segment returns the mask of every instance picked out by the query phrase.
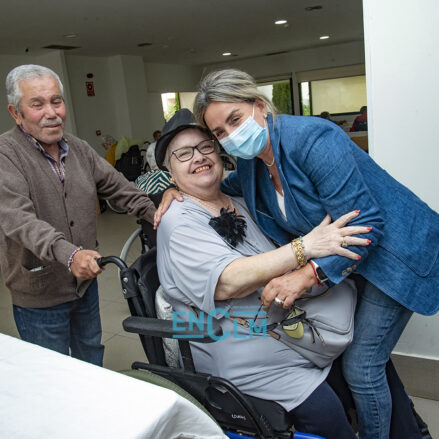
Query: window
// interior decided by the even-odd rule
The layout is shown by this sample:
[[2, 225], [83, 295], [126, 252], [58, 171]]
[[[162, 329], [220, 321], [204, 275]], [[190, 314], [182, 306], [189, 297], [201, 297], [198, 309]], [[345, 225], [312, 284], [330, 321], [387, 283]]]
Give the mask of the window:
[[301, 114], [306, 115], [320, 115], [321, 112], [326, 111], [332, 114], [338, 114], [357, 113], [362, 106], [367, 105], [366, 100], [366, 82], [364, 74], [359, 76], [355, 76], [324, 80], [319, 80], [300, 83], [300, 88]]
[[177, 111], [183, 108], [187, 108], [193, 112], [193, 105], [197, 92], [172, 92], [170, 93], [161, 93], [162, 100], [162, 104], [164, 117], [167, 122], [175, 113]]
[[258, 90], [262, 92], [267, 98], [271, 100], [277, 109], [280, 114], [293, 114], [293, 108], [291, 80], [283, 80], [270, 82], [266, 83], [262, 83], [258, 85]]
[[177, 111], [180, 109], [180, 104], [179, 93], [172, 92], [172, 93], [161, 93], [163, 111], [164, 117], [167, 122], [175, 113]]

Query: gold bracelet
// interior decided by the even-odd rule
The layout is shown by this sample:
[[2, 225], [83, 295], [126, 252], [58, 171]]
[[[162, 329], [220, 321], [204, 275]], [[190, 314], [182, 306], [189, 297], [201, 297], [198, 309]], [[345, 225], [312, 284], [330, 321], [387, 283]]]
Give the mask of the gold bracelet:
[[300, 237], [291, 241], [291, 246], [293, 251], [295, 255], [299, 266], [302, 267], [306, 265], [308, 261], [307, 256], [305, 252], [305, 248], [303, 244], [303, 239], [304, 238]]

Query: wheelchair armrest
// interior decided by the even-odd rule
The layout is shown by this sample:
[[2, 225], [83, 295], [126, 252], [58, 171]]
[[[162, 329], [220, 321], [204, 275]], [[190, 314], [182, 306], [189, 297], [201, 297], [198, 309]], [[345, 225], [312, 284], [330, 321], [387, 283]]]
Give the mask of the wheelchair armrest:
[[123, 327], [125, 331], [150, 336], [164, 338], [173, 338], [178, 340], [193, 341], [204, 343], [210, 343], [221, 339], [223, 334], [221, 326], [212, 318], [212, 325], [199, 329], [194, 323], [178, 322], [178, 325], [174, 325], [173, 321], [154, 318], [140, 317], [130, 316], [123, 321]]

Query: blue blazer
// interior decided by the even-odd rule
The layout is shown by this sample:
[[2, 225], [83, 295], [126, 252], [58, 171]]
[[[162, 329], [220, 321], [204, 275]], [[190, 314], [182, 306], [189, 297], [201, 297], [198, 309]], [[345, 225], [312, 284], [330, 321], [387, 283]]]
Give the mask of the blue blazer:
[[321, 222], [327, 212], [335, 219], [350, 211], [360, 209], [361, 213], [351, 224], [373, 226], [371, 232], [364, 236], [373, 242], [367, 247], [352, 247], [362, 258], [357, 262], [339, 255], [315, 259], [331, 281], [337, 284], [355, 270], [388, 295], [406, 307], [421, 314], [432, 315], [439, 310], [439, 215], [420, 199], [381, 168], [338, 127], [329, 121], [313, 117], [277, 116], [274, 126], [270, 115], [268, 121], [271, 141], [284, 193], [287, 222], [283, 219], [277, 203], [275, 189], [270, 180], [267, 168], [260, 159], [245, 160], [238, 159], [237, 171], [229, 175], [222, 185], [222, 190], [230, 195], [243, 196], [251, 213], [264, 233], [280, 245], [290, 241], [294, 235], [304, 235]]

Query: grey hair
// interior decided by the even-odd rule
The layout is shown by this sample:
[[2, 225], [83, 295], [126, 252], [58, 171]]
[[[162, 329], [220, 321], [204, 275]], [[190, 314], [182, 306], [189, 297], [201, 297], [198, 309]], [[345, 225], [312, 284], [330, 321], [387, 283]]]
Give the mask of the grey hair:
[[258, 99], [262, 100], [274, 117], [277, 111], [274, 105], [263, 93], [258, 90], [256, 82], [253, 77], [245, 72], [235, 69], [226, 69], [212, 72], [205, 76], [201, 81], [198, 88], [198, 92], [195, 98], [193, 109], [194, 116], [198, 123], [205, 127], [204, 115], [207, 108], [212, 102], [244, 102], [253, 103]]
[[8, 103], [14, 106], [17, 110], [21, 112], [20, 105], [22, 94], [19, 84], [20, 81], [25, 81], [37, 78], [47, 77], [50, 76], [57, 80], [61, 93], [62, 98], [63, 96], [63, 86], [59, 77], [55, 72], [48, 68], [43, 66], [30, 64], [28, 65], [21, 65], [16, 67], [9, 72], [6, 78], [6, 91]]
[[163, 166], [164, 166], [169, 170], [167, 171], [171, 171], [171, 167], [170, 162], [171, 156], [168, 152], [168, 148], [166, 151], [166, 153], [163, 162]]

